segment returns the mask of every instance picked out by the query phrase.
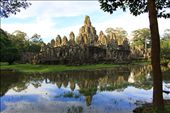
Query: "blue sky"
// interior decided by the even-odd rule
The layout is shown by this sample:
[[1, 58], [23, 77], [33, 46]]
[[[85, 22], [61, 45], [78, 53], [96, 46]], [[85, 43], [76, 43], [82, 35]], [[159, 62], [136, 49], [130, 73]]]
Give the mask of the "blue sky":
[[[114, 12], [111, 16], [108, 12], [103, 12], [100, 8], [98, 1], [42, 1], [29, 1], [33, 4], [28, 8], [25, 10], [26, 9], [22, 9], [20, 13], [17, 13], [17, 15], [12, 15], [8, 18], [3, 18], [1, 24], [2, 29], [10, 33], [14, 32], [16, 30], [20, 30], [26, 32], [29, 38], [30, 37], [35, 33], [39, 34], [45, 43], [46, 42], [50, 42], [50, 40], [54, 38], [59, 34], [60, 34], [62, 38], [64, 35], [68, 37], [69, 33], [73, 31], [77, 37], [79, 30], [79, 29], [83, 24], [85, 15], [91, 16], [90, 17], [92, 24], [96, 29], [98, 34], [101, 30], [104, 31], [109, 27], [115, 28], [116, 27], [121, 27], [125, 29], [128, 33], [128, 37], [131, 38], [131, 33], [132, 31], [140, 28], [149, 27], [148, 19], [148, 15], [147, 14], [143, 14], [137, 17], [136, 17], [132, 15], [127, 12], [118, 11]], [[168, 28], [170, 24], [170, 20], [168, 19], [158, 19], [159, 25], [160, 34], [162, 35], [164, 30]]]

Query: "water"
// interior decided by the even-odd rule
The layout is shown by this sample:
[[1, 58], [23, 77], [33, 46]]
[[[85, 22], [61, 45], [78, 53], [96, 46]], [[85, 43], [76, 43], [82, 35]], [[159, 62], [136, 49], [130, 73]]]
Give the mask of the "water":
[[[152, 77], [151, 66], [147, 65], [145, 66], [132, 66], [116, 68], [101, 69], [90, 71], [71, 71], [58, 73], [36, 74], [25, 74], [14, 72], [1, 71], [1, 90], [0, 97], [1, 101], [0, 110], [3, 113], [132, 113], [133, 109], [142, 104], [148, 102], [152, 102]], [[163, 86], [163, 90], [170, 90], [170, 70], [166, 69], [163, 69], [163, 79], [164, 77]], [[164, 99], [170, 99], [170, 95], [164, 93]]]

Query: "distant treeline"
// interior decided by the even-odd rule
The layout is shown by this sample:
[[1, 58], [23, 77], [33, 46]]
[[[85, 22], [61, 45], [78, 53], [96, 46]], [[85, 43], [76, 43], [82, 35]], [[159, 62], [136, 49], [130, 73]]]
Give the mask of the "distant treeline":
[[[23, 54], [27, 53], [31, 53], [36, 54], [40, 52], [41, 47], [42, 43], [44, 43], [40, 35], [39, 35], [35, 33], [32, 37], [28, 37], [27, 34], [21, 31], [17, 30], [13, 33], [11, 34], [7, 32], [0, 28], [0, 61], [3, 62], [7, 62], [10, 64], [14, 63], [15, 61], [20, 62], [22, 58]], [[142, 51], [151, 47], [151, 40], [150, 31], [148, 28], [144, 28], [142, 29], [138, 29], [133, 31], [132, 34], [132, 40], [130, 44], [131, 48], [137, 48], [141, 50]], [[161, 38], [161, 58], [164, 59], [169, 59], [170, 61], [170, 29], [166, 29], [162, 37]], [[110, 32], [112, 32], [112, 29], [115, 30], [112, 28], [110, 28], [106, 29], [106, 33], [107, 31], [108, 33], [108, 29], [111, 30]], [[122, 32], [118, 32], [120, 33]], [[122, 34], [118, 34], [120, 35]]]

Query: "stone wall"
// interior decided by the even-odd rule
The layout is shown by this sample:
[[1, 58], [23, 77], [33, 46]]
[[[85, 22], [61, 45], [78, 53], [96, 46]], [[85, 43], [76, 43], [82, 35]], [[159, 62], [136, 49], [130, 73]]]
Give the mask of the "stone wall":
[[101, 63], [99, 62], [106, 63], [118, 63], [127, 62], [129, 59], [130, 49], [129, 44], [127, 39], [123, 39], [121, 44], [118, 44], [118, 42], [114, 36], [116, 35], [112, 33], [111, 33], [107, 36], [101, 31], [100, 30], [99, 37], [96, 32], [95, 27], [92, 26], [89, 15], [85, 17], [84, 25], [80, 28], [78, 36], [75, 39], [75, 35], [72, 31], [69, 36], [69, 40], [65, 35], [62, 39], [60, 35], [57, 36], [55, 40], [53, 39], [52, 38], [51, 43], [46, 44], [42, 44], [41, 50], [39, 54], [35, 56], [34, 57], [33, 63], [38, 64], [64, 64], [77, 65], [87, 63]]

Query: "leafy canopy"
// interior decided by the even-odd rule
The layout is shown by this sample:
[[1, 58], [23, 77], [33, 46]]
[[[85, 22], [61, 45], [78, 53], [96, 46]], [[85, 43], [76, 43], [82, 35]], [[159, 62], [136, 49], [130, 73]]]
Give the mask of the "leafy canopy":
[[[129, 10], [132, 14], [136, 16], [146, 12], [148, 12], [147, 0], [99, 0], [101, 8], [102, 9], [106, 12], [109, 12], [111, 14], [119, 8], [124, 10], [122, 11], [126, 11], [126, 9], [130, 9]], [[157, 17], [159, 17], [170, 18], [170, 11], [169, 13], [165, 12], [167, 11], [166, 8], [170, 8], [170, 0], [155, 0], [156, 2], [157, 13]]]
[[170, 29], [166, 29], [164, 32], [164, 36], [162, 37], [164, 41], [165, 40], [170, 40]]
[[170, 29], [166, 29], [164, 32], [163, 38], [162, 36], [161, 39], [162, 37], [161, 42], [161, 57], [164, 59], [169, 59], [170, 61]]
[[145, 42], [148, 46], [146, 47], [150, 47], [151, 45], [151, 36], [149, 28], [141, 28], [143, 29], [138, 29], [133, 31], [132, 34], [133, 38], [132, 42], [132, 46], [140, 46], [144, 48], [145, 44]]
[[114, 35], [114, 39], [117, 43], [118, 41], [118, 45], [119, 43], [120, 45], [124, 43], [122, 42], [127, 39], [128, 34], [127, 31], [126, 31], [122, 28], [117, 27], [115, 28], [107, 28], [105, 31], [109, 37], [109, 34]]
[[36, 34], [36, 33], [30, 38], [28, 37], [26, 33], [21, 31], [17, 30], [11, 34], [6, 32], [2, 29], [0, 27], [0, 54], [1, 52], [0, 57], [0, 61], [9, 62], [7, 63], [11, 64], [16, 61], [20, 61], [22, 57], [21, 57], [23, 54], [31, 52], [32, 53], [39, 53], [39, 52], [41, 48], [41, 44], [42, 46], [43, 41], [40, 36], [41, 35]]
[[10, 64], [12, 64], [15, 60], [19, 59], [19, 55], [18, 50], [14, 45], [8, 35], [7, 32], [6, 32], [0, 28], [0, 54], [1, 52], [0, 57], [0, 61], [6, 61]]
[[108, 28], [105, 30], [108, 35], [110, 32], [111, 32], [115, 34], [117, 36], [115, 37], [122, 38], [126, 38], [128, 34], [127, 31], [126, 31], [122, 28], [117, 27], [115, 28]]
[[31, 5], [31, 4], [26, 1], [28, 0], [0, 0], [0, 17], [6, 17], [6, 18], [10, 16], [10, 14], [17, 14], [15, 13], [20, 12], [20, 9], [23, 8], [25, 9]]

